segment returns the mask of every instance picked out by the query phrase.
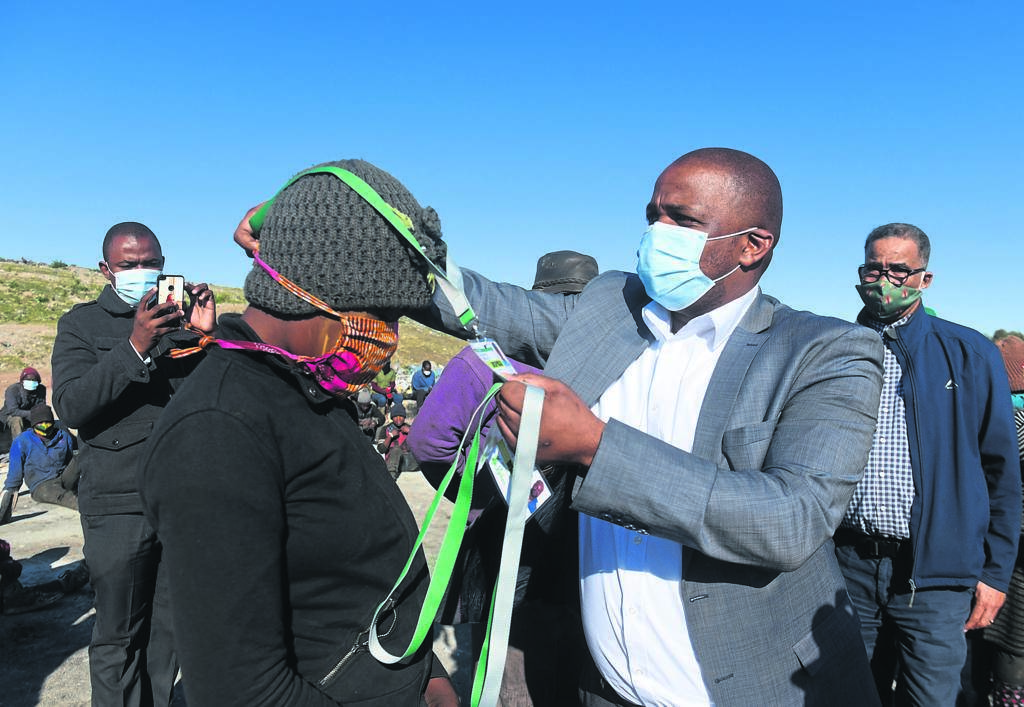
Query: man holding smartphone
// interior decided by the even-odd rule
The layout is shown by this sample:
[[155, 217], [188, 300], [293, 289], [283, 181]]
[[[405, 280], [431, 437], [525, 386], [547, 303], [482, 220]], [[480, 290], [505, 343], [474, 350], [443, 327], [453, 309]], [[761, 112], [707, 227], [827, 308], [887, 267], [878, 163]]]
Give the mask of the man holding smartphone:
[[205, 284], [185, 286], [190, 302], [175, 298], [158, 302], [157, 283], [165, 260], [155, 234], [142, 223], [128, 222], [115, 225], [105, 235], [99, 269], [109, 282], [96, 300], [77, 305], [61, 317], [53, 350], [53, 403], [63, 422], [78, 430], [81, 439], [79, 501], [85, 543], [84, 550], [95, 592], [96, 618], [89, 653], [93, 704], [169, 705], [177, 669], [173, 647], [170, 612], [160, 565], [161, 546], [143, 514], [138, 491], [136, 467], [154, 424], [182, 379], [195, 368], [202, 356], [173, 359], [167, 352], [193, 344], [199, 335], [180, 327], [183, 320], [202, 333], [213, 334], [216, 322], [214, 294]]

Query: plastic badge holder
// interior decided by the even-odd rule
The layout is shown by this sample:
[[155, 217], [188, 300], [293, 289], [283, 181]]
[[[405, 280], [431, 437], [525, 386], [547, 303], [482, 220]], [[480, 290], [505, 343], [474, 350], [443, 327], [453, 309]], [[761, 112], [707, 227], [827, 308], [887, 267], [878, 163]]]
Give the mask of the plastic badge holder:
[[505, 355], [498, 344], [492, 338], [483, 337], [470, 341], [469, 345], [476, 354], [494, 373], [500, 380], [505, 380], [509, 377], [517, 374], [509, 359]]
[[[510, 501], [512, 484], [512, 471], [514, 464], [514, 455], [496, 425], [489, 430], [480, 458], [480, 466], [486, 465], [489, 469], [494, 482], [507, 505]], [[531, 475], [529, 500], [527, 506], [527, 511], [531, 516], [551, 495], [548, 483], [540, 470], [534, 467]]]

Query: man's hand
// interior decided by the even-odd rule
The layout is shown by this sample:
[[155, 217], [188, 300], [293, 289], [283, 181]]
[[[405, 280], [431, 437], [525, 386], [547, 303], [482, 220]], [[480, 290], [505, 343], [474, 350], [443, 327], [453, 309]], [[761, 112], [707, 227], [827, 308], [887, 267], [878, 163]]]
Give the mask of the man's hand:
[[265, 202], [261, 203], [249, 209], [237, 227], [234, 232], [233, 238], [236, 244], [243, 248], [248, 256], [252, 257], [254, 251], [258, 250], [259, 244], [259, 238], [255, 236], [248, 220], [262, 207]]
[[198, 284], [186, 284], [186, 288], [191, 297], [186, 316], [190, 325], [208, 335], [212, 335], [216, 328], [216, 314], [215, 295], [205, 282]]
[[151, 288], [141, 299], [136, 309], [133, 328], [130, 341], [135, 350], [140, 356], [144, 357], [160, 338], [166, 334], [179, 329], [183, 313], [175, 302], [157, 303], [150, 309], [156, 294], [156, 288]]
[[429, 680], [423, 696], [425, 704], [429, 707], [458, 707], [460, 703], [457, 695], [450, 680], [446, 677], [436, 677]]
[[965, 631], [988, 627], [994, 621], [1005, 600], [1005, 593], [998, 591], [979, 581], [976, 587], [973, 609], [964, 627]]
[[541, 421], [536, 462], [540, 465], [558, 462], [574, 463], [589, 467], [593, 460], [605, 426], [569, 387], [555, 379], [535, 374], [521, 374], [509, 378], [507, 383], [501, 388], [497, 397], [498, 425], [501, 432], [513, 449], [517, 444], [526, 384], [542, 388], [545, 392]]

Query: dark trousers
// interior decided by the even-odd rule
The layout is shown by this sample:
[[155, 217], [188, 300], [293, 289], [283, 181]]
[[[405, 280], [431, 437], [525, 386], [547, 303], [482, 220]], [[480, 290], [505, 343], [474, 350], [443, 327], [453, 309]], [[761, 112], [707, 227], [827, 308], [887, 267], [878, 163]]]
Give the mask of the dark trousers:
[[431, 391], [431, 389], [415, 389], [413, 392], [413, 397], [417, 408], [417, 412], [421, 409], [425, 399]]
[[31, 496], [36, 502], [60, 505], [73, 510], [78, 510], [78, 503], [77, 490], [79, 475], [77, 457], [74, 457], [61, 473], [56, 477], [39, 483], [31, 492]]
[[18, 436], [27, 429], [26, 421], [23, 417], [16, 415], [11, 415], [6, 418], [6, 422], [10, 430], [12, 440]]
[[[966, 642], [963, 627], [970, 613], [973, 592], [966, 588], [939, 588], [910, 591], [909, 582], [912, 559], [908, 549], [894, 557], [862, 557], [854, 546], [837, 544], [836, 553], [853, 604], [859, 615], [862, 635], [883, 705], [919, 705], [925, 707], [955, 705], [966, 654]], [[891, 686], [895, 677], [897, 688], [894, 696]]]
[[162, 548], [152, 528], [142, 514], [119, 514], [99, 516], [83, 515], [84, 553], [90, 572], [90, 581], [95, 592], [96, 617], [89, 653], [92, 694], [92, 704], [101, 707], [120, 705], [136, 707], [166, 707], [170, 702], [178, 666], [174, 652], [166, 572], [161, 561]]

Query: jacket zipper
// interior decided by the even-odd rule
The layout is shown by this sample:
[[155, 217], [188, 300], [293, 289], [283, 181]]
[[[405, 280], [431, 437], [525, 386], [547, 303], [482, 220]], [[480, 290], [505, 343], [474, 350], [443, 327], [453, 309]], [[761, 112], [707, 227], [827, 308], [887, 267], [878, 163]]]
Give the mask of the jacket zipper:
[[332, 682], [338, 674], [355, 656], [359, 652], [368, 645], [368, 630], [366, 630], [357, 635], [355, 642], [349, 650], [337, 663], [318, 683], [321, 688]]
[[[914, 443], [917, 452], [916, 457], [919, 464], [921, 459], [920, 440], [920, 429], [918, 413], [919, 408], [916, 395], [916, 383], [913, 373], [913, 366], [899, 331], [893, 328], [893, 340], [906, 363], [906, 367], [897, 359], [903, 374], [909, 378], [911, 395], [911, 401], [914, 407]], [[916, 571], [917, 545], [913, 540], [915, 530], [911, 527], [912, 564], [909, 581], [909, 587], [911, 591], [908, 608], [913, 606], [916, 593], [916, 585], [914, 577]], [[924, 473], [920, 471], [920, 482], [924, 484]], [[914, 470], [913, 455], [911, 459], [912, 470]], [[912, 473], [912, 478], [918, 475]], [[915, 484], [919, 481], [914, 479]]]

